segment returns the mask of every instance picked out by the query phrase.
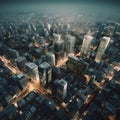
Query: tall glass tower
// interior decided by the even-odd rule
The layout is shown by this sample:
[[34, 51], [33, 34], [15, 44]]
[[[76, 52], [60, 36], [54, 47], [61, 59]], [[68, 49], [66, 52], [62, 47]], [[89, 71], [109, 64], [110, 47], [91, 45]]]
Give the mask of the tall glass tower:
[[105, 36], [101, 38], [100, 42], [96, 56], [95, 61], [99, 63], [100, 62], [105, 51], [110, 41], [110, 37], [107, 37]]
[[93, 37], [88, 35], [85, 35], [83, 41], [81, 49], [81, 53], [83, 56], [87, 56], [87, 55], [89, 51], [90, 45], [93, 39]]

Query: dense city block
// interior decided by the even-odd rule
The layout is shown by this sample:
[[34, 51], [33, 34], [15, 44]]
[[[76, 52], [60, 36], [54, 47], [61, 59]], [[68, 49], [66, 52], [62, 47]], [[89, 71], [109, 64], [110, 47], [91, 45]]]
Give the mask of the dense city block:
[[90, 21], [78, 14], [76, 14], [69, 16], [50, 14], [45, 15], [38, 13], [20, 13], [13, 17], [9, 15], [0, 20], [0, 120], [120, 120], [120, 24], [117, 22], [109, 22], [101, 20]]

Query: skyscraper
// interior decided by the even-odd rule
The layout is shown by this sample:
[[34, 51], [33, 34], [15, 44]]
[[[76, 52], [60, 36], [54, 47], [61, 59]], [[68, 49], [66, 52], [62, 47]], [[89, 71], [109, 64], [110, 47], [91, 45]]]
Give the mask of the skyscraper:
[[86, 72], [89, 66], [89, 64], [82, 59], [77, 58], [79, 57], [74, 56], [70, 56], [69, 55], [68, 60], [66, 63], [67, 70], [78, 73], [81, 73]]
[[70, 35], [66, 35], [65, 38], [65, 46], [66, 52], [67, 54], [72, 53], [74, 53], [75, 39], [75, 37]]
[[16, 75], [16, 79], [19, 85], [20, 89], [24, 89], [27, 85], [27, 81], [25, 77], [21, 72], [20, 74], [18, 74]]
[[89, 51], [90, 45], [93, 39], [93, 37], [88, 35], [85, 35], [83, 41], [81, 49], [81, 53], [83, 56], [87, 56], [87, 55]]
[[77, 67], [79, 60], [76, 56], [68, 56], [68, 61], [66, 62], [66, 66], [68, 70], [73, 72], [77, 72]]
[[64, 41], [62, 40], [57, 40], [59, 41], [55, 41], [54, 47], [54, 51], [56, 60], [58, 60], [64, 57]]
[[59, 82], [57, 90], [58, 95], [63, 99], [67, 96], [67, 82], [63, 79], [62, 78]]
[[26, 65], [26, 72], [31, 78], [31, 79], [35, 80], [39, 80], [39, 76], [38, 67], [35, 63], [29, 62], [28, 62], [24, 65]]
[[106, 26], [105, 24], [101, 24], [100, 22], [99, 26], [98, 31], [97, 37], [96, 35], [97, 39], [99, 39], [101, 37], [104, 30]]
[[19, 57], [15, 59], [17, 65], [20, 70], [23, 71], [25, 70], [25, 64], [27, 61], [25, 57]]
[[58, 79], [54, 81], [54, 91], [53, 91], [56, 96], [57, 97], [61, 99], [64, 99], [67, 95], [67, 85], [68, 85], [67, 81], [63, 80], [65, 79], [58, 80]]
[[109, 43], [110, 39], [110, 37], [107, 37], [105, 36], [101, 38], [99, 46], [97, 52], [95, 60], [96, 62], [100, 62], [105, 51]]
[[55, 66], [55, 57], [54, 53], [50, 52], [49, 51], [46, 55], [46, 60], [51, 66]]
[[54, 41], [60, 40], [61, 39], [61, 35], [59, 34], [55, 34], [54, 32], [53, 37]]
[[42, 79], [41, 78], [41, 83], [44, 85], [46, 85], [51, 82], [52, 78], [52, 68], [49, 66], [51, 65], [46, 62], [43, 62], [43, 63], [39, 65], [39, 71], [41, 75]]

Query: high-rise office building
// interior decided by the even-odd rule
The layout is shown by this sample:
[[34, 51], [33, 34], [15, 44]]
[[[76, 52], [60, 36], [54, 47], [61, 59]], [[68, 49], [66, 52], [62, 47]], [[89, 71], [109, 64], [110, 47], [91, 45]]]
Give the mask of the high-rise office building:
[[69, 56], [68, 58], [68, 62], [67, 60], [66, 65], [67, 69], [73, 72], [77, 72], [77, 67], [79, 60], [76, 56]]
[[81, 49], [81, 53], [82, 55], [87, 57], [89, 51], [90, 45], [93, 39], [93, 37], [88, 35], [85, 35], [83, 41]]
[[96, 37], [97, 37], [98, 40], [100, 37], [101, 37], [104, 30], [106, 26], [105, 24], [99, 24], [98, 33]]
[[28, 62], [25, 64], [26, 68], [26, 73], [30, 76], [32, 80], [37, 80], [38, 81], [39, 80], [39, 76], [38, 67], [35, 63], [29, 62]]
[[51, 66], [55, 66], [55, 57], [54, 53], [50, 52], [49, 51], [46, 55], [46, 62], [48, 62]]
[[74, 49], [75, 43], [76, 40], [74, 36], [68, 35], [66, 35], [65, 38], [65, 46], [66, 52], [67, 54], [72, 53], [74, 53]]
[[63, 79], [59, 80], [55, 80], [54, 83], [54, 91], [53, 91], [56, 96], [57, 97], [61, 99], [64, 99], [67, 95], [67, 85], [68, 83]]
[[64, 99], [67, 95], [67, 82], [63, 79], [62, 78], [59, 82], [57, 90], [57, 92], [62, 99]]
[[45, 44], [41, 44], [42, 52], [43, 56], [44, 54], [45, 56], [48, 51], [48, 43], [43, 43]]
[[88, 70], [89, 64], [82, 59], [77, 58], [76, 56], [69, 56], [68, 59], [67, 63], [66, 61], [66, 66], [68, 70], [73, 72], [80, 73], [86, 72]]
[[88, 70], [89, 66], [89, 64], [82, 59], [80, 59], [77, 65], [78, 74], [79, 73], [84, 73]]
[[56, 41], [61, 39], [61, 35], [57, 34], [54, 33], [53, 36], [54, 41]]
[[64, 41], [62, 40], [57, 40], [56, 42], [55, 40], [54, 49], [55, 52], [63, 51], [64, 49]]
[[64, 57], [64, 41], [62, 40], [57, 40], [59, 41], [55, 41], [54, 47], [54, 51], [56, 60], [58, 60]]
[[52, 78], [52, 68], [49, 66], [51, 65], [46, 62], [45, 62], [41, 64], [40, 64], [38, 69], [39, 69], [40, 74], [42, 78], [41, 79], [41, 83], [44, 85], [46, 85], [51, 82]]
[[105, 36], [101, 38], [100, 42], [96, 55], [95, 61], [97, 62], [101, 62], [102, 57], [110, 41], [110, 37], [107, 37]]
[[25, 70], [25, 64], [27, 61], [25, 57], [19, 57], [15, 59], [17, 65], [20, 70], [23, 71]]
[[27, 81], [25, 77], [21, 72], [20, 74], [16, 75], [16, 77], [18, 84], [20, 88], [20, 89], [24, 89], [27, 85]]

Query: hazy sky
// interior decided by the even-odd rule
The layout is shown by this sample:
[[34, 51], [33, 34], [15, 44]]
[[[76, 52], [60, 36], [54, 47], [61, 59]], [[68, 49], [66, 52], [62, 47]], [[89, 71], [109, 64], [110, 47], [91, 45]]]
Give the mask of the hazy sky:
[[112, 17], [114, 18], [118, 18], [119, 20], [120, 16], [119, 12], [120, 10], [120, 0], [0, 0], [0, 13], [24, 12], [44, 12], [60, 12], [62, 13], [67, 12], [71, 13], [72, 11], [77, 12], [81, 12], [88, 15], [104, 16]]
[[30, 9], [34, 8], [34, 9], [38, 7], [38, 6], [42, 8], [44, 7], [45, 8], [49, 8], [53, 7], [53, 8], [57, 6], [61, 6], [57, 9], [60, 9], [60, 7], [65, 6], [67, 7], [71, 6], [75, 7], [74, 6], [77, 8], [79, 8], [83, 5], [84, 7], [85, 5], [88, 6], [95, 8], [93, 7], [97, 6], [99, 8], [101, 8], [101, 10], [104, 9], [104, 5], [107, 8], [111, 8], [111, 10], [112, 10], [114, 6], [114, 9], [116, 9], [120, 8], [120, 0], [0, 0], [0, 9], [3, 10], [1, 9], [6, 10], [10, 10], [12, 6], [12, 9], [14, 9], [14, 7], [16, 11], [17, 6], [19, 11], [19, 9], [22, 10], [24, 6], [25, 9], [25, 7]]
[[33, 2], [37, 2], [35, 1], [42, 2], [82, 2], [80, 1], [84, 2], [82, 1], [89, 2], [94, 1], [95, 2], [99, 2], [97, 1], [102, 2], [120, 2], [119, 0], [0, 0], [2, 2], [7, 2], [5, 3], [10, 2], [22, 2], [20, 1], [26, 2], [24, 1], [31, 2], [29, 1]]

